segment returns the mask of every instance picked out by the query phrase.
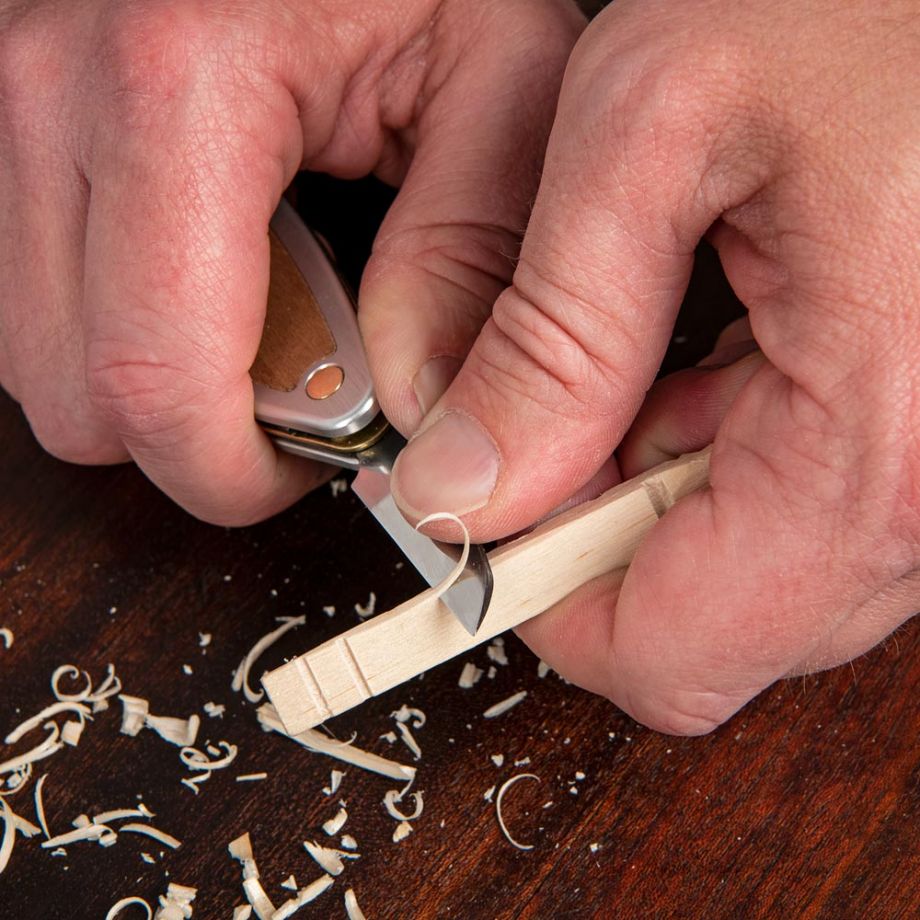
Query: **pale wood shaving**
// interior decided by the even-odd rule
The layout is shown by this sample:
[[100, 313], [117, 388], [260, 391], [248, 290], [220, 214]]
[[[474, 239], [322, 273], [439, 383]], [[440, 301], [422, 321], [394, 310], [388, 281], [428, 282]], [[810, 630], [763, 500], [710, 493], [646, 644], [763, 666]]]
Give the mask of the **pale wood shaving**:
[[340, 842], [342, 847], [349, 850], [357, 850], [357, 840], [351, 835], [346, 834], [342, 836]]
[[281, 883], [281, 887], [285, 888], [289, 890], [296, 891], [298, 887], [295, 878], [292, 873], [285, 881]]
[[212, 702], [209, 701], [204, 704], [203, 709], [208, 716], [212, 718], [222, 718], [226, 710], [225, 705]]
[[352, 852], [347, 852], [337, 849], [323, 846], [313, 841], [304, 841], [303, 845], [307, 852], [322, 869], [331, 875], [336, 876], [342, 872], [344, 868], [343, 858], [352, 859], [359, 859], [359, 854]]
[[30, 765], [37, 761], [51, 756], [65, 746], [59, 739], [60, 731], [57, 724], [48, 722], [43, 727], [50, 732], [45, 740], [35, 747], [24, 753], [8, 760], [0, 764], [0, 774], [15, 771], [26, 765]]
[[46, 820], [43, 802], [43, 786], [48, 774], [43, 774], [36, 783], [34, 790], [34, 801], [36, 814], [43, 833], [47, 840], [51, 837]]
[[[189, 770], [210, 772], [225, 768], [234, 761], [238, 753], [238, 747], [223, 740], [218, 743], [225, 753], [223, 757], [217, 757], [210, 759], [205, 752], [190, 746], [183, 747], [180, 753], [180, 758], [182, 762]], [[209, 747], [209, 750], [219, 752], [217, 748]]]
[[409, 780], [415, 777], [416, 771], [414, 767], [395, 762], [355, 747], [332, 741], [316, 730], [308, 729], [296, 735], [289, 735], [285, 730], [272, 704], [263, 704], [257, 711], [259, 722], [266, 731], [274, 731], [300, 744], [313, 752], [326, 755], [376, 773], [396, 779]]
[[503, 638], [500, 636], [495, 638], [491, 644], [487, 648], [487, 656], [493, 662], [500, 665], [508, 665], [508, 659], [505, 651]]
[[259, 772], [255, 773], [237, 775], [235, 779], [238, 782], [249, 782], [265, 780], [268, 776], [267, 772]]
[[66, 846], [71, 844], [88, 840], [102, 842], [102, 838], [109, 838], [117, 836], [111, 827], [101, 824], [89, 824], [78, 827], [74, 830], [49, 839], [41, 843], [42, 848], [49, 849], [60, 846]]
[[165, 740], [179, 747], [187, 747], [195, 743], [200, 725], [200, 717], [196, 714], [192, 714], [187, 720], [176, 717], [160, 716], [151, 715], [147, 713], [144, 721], [145, 727], [152, 729]]
[[86, 723], [82, 720], [68, 720], [64, 725], [61, 731], [61, 740], [64, 744], [75, 747], [78, 745]]
[[197, 893], [197, 889], [170, 882], [165, 896], [160, 896], [159, 901], [160, 905], [153, 920], [187, 920], [192, 917], [193, 910], [191, 904]]
[[249, 676], [251, 668], [264, 651], [289, 631], [305, 623], [306, 617], [302, 615], [297, 617], [287, 617], [277, 618], [282, 625], [259, 639], [246, 655], [235, 672], [233, 678], [231, 686], [235, 692], [243, 691], [245, 698], [252, 703], [259, 703], [264, 698], [264, 690], [254, 691], [249, 684]]
[[458, 686], [464, 689], [472, 688], [481, 678], [483, 674], [483, 670], [479, 668], [472, 662], [466, 662], [463, 667], [458, 683]]
[[418, 729], [424, 726], [426, 721], [426, 716], [424, 712], [417, 708], [413, 708], [403, 704], [400, 709], [391, 713], [390, 717], [394, 719], [399, 723], [411, 722], [412, 727]]
[[14, 633], [9, 627], [0, 627], [0, 639], [2, 639], [5, 649], [10, 649], [14, 642]]
[[363, 605], [356, 603], [354, 606], [355, 611], [361, 619], [366, 619], [374, 614], [376, 607], [376, 595], [374, 592], [370, 592], [367, 603]]
[[523, 773], [514, 776], [505, 781], [499, 789], [496, 799], [496, 814], [499, 825], [506, 839], [515, 847], [521, 850], [531, 850], [535, 846], [522, 844], [515, 840], [506, 826], [503, 819], [501, 807], [504, 794], [509, 788], [518, 782], [525, 779], [532, 779], [539, 782], [539, 777], [533, 774]]
[[181, 845], [181, 841], [171, 835], [164, 832], [155, 827], [149, 825], [134, 823], [129, 823], [119, 827], [119, 833], [135, 833], [145, 835], [173, 849], [178, 849]]
[[399, 722], [397, 728], [402, 740], [412, 753], [416, 760], [421, 759], [422, 755], [421, 749], [407, 724]]
[[328, 874], [321, 877], [299, 891], [295, 897], [283, 903], [271, 916], [271, 920], [285, 920], [306, 904], [310, 903], [333, 885], [334, 879]]
[[352, 888], [346, 890], [344, 897], [344, 903], [348, 920], [366, 920], [365, 916], [359, 906], [356, 897]]
[[91, 823], [100, 824], [107, 824], [113, 821], [120, 820], [126, 820], [132, 818], [152, 818], [156, 816], [146, 805], [141, 803], [135, 808], [112, 809], [95, 815], [91, 818]]
[[118, 696], [123, 708], [120, 733], [134, 737], [144, 728], [145, 720], [149, 710], [149, 704], [147, 700], [142, 698], [122, 694]]
[[232, 920], [250, 920], [252, 913], [252, 907], [249, 903], [235, 906]]
[[105, 920], [114, 920], [120, 914], [122, 910], [130, 906], [142, 906], [146, 911], [146, 920], [150, 920], [153, 916], [152, 909], [146, 900], [137, 896], [130, 896], [121, 899], [114, 904], [109, 910], [105, 916]]
[[424, 804], [422, 792], [414, 793], [410, 793], [415, 800], [414, 811], [410, 814], [404, 814], [397, 808], [396, 803], [402, 800], [405, 793], [401, 793], [396, 790], [388, 790], [384, 797], [383, 803], [389, 815], [398, 821], [412, 821], [417, 819], [422, 813]]
[[496, 717], [505, 713], [525, 699], [528, 694], [528, 690], [522, 690], [488, 708], [483, 714], [484, 718], [490, 719]]
[[393, 842], [396, 843], [400, 842], [412, 833], [413, 829], [412, 825], [408, 821], [404, 821], [398, 824], [393, 833], [392, 838]]
[[90, 708], [79, 701], [59, 701], [44, 708], [40, 712], [24, 721], [9, 733], [3, 741], [7, 744], [14, 744], [31, 731], [44, 723], [48, 720], [64, 712], [72, 712], [84, 718], [92, 718]]
[[322, 828], [325, 833], [329, 836], [335, 836], [347, 821], [348, 815], [347, 810], [342, 806], [334, 817], [323, 823]]

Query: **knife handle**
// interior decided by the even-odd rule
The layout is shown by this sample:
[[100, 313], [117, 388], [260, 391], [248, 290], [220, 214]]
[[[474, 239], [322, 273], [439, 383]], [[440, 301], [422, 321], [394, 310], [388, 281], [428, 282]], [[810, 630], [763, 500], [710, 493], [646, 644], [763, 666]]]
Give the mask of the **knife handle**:
[[259, 349], [250, 371], [254, 385], [256, 418], [264, 425], [325, 438], [344, 438], [364, 428], [377, 416], [378, 408], [357, 323], [354, 302], [325, 250], [289, 203], [283, 199], [271, 222], [269, 233], [271, 261], [270, 281], [265, 323]]

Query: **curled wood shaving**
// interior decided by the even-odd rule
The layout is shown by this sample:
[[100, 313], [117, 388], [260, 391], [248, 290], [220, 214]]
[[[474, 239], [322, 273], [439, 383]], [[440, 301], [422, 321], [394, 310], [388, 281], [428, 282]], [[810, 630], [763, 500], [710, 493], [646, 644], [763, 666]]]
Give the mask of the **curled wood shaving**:
[[122, 686], [121, 680], [116, 676], [114, 665], [110, 663], [107, 666], [107, 673], [101, 684], [87, 696], [86, 701], [93, 704], [94, 711], [100, 711], [96, 708], [107, 708], [107, 699], [120, 693]]
[[14, 634], [12, 630], [7, 627], [2, 627], [0, 630], [0, 637], [3, 641], [4, 646], [7, 650], [12, 647], [14, 640]]
[[[180, 753], [180, 759], [187, 768], [194, 771], [212, 771], [225, 768], [236, 759], [238, 747], [225, 741], [220, 741], [218, 746], [225, 751], [225, 756], [210, 759], [205, 752], [190, 746], [183, 747]], [[217, 747], [209, 749], [217, 752]]]
[[59, 739], [60, 731], [56, 723], [48, 722], [43, 727], [50, 732], [45, 740], [35, 747], [25, 753], [10, 759], [0, 764], [0, 774], [14, 771], [25, 765], [30, 765], [37, 761], [53, 755], [65, 745]]
[[196, 714], [192, 714], [187, 720], [176, 717], [160, 716], [151, 715], [147, 713], [144, 722], [145, 727], [152, 729], [165, 740], [180, 747], [192, 746], [195, 742], [200, 725], [200, 717]]
[[359, 906], [356, 897], [352, 888], [346, 890], [344, 897], [344, 903], [348, 920], [366, 920], [365, 916]]
[[399, 823], [393, 833], [392, 838], [393, 842], [398, 843], [407, 837], [413, 830], [412, 825], [406, 821]]
[[503, 819], [501, 807], [504, 794], [509, 788], [518, 782], [525, 779], [532, 779], [539, 782], [539, 777], [533, 774], [523, 773], [514, 776], [505, 781], [499, 789], [496, 799], [496, 814], [499, 825], [506, 839], [515, 847], [522, 850], [530, 850], [534, 848], [534, 845], [527, 845], [517, 842], [511, 835]]
[[[72, 664], [65, 664], [55, 669], [51, 678], [51, 688], [56, 700], [67, 702], [84, 702], [92, 691], [92, 682], [87, 672], [82, 671]], [[63, 677], [79, 678], [81, 673], [87, 684], [84, 689], [75, 694], [67, 694], [60, 690], [58, 685]]]
[[389, 815], [398, 821], [412, 821], [418, 818], [422, 814], [424, 802], [421, 792], [411, 794], [415, 801], [415, 807], [412, 814], [404, 814], [396, 807], [396, 803], [402, 800], [404, 793], [401, 793], [396, 790], [390, 790], [384, 795], [383, 803]]
[[399, 723], [411, 722], [412, 727], [418, 729], [424, 726], [426, 721], [426, 715], [421, 709], [408, 707], [405, 703], [399, 709], [391, 713], [390, 717], [395, 719]]
[[488, 708], [483, 714], [484, 718], [493, 718], [503, 714], [518, 704], [526, 698], [528, 691], [522, 690]]
[[363, 605], [355, 603], [354, 607], [355, 611], [361, 619], [365, 619], [371, 616], [375, 613], [376, 605], [376, 596], [374, 592], [370, 592], [367, 604]]
[[325, 833], [329, 836], [335, 836], [347, 821], [348, 815], [347, 810], [341, 806], [335, 816], [323, 823], [322, 828]]
[[483, 675], [483, 670], [479, 668], [472, 662], [468, 662], [464, 664], [458, 683], [458, 686], [464, 689], [468, 689], [474, 686]]
[[282, 625], [259, 639], [246, 655], [234, 673], [231, 686], [235, 692], [243, 691], [245, 698], [252, 703], [259, 703], [264, 698], [264, 690], [254, 691], [249, 684], [249, 674], [253, 665], [265, 650], [290, 630], [304, 624], [306, 620], [305, 615], [295, 617], [287, 617], [277, 618]]
[[416, 524], [416, 530], [420, 530], [426, 524], [438, 521], [450, 521], [458, 525], [462, 533], [463, 545], [459, 558], [455, 566], [438, 585], [432, 587], [433, 597], [441, 597], [460, 577], [464, 572], [469, 557], [470, 547], [470, 537], [468, 529], [460, 518], [449, 512], [436, 512], [426, 516]]
[[119, 827], [119, 833], [135, 833], [145, 835], [173, 849], [178, 849], [181, 845], [181, 841], [155, 827], [149, 825], [134, 823], [129, 823]]
[[181, 783], [193, 791], [196, 796], [199, 792], [198, 786], [209, 779], [211, 774], [210, 771], [204, 771], [189, 778], [182, 778]]
[[330, 875], [326, 874], [299, 891], [295, 897], [284, 902], [271, 916], [271, 920], [285, 920], [293, 914], [303, 906], [313, 901], [333, 884], [334, 880]]
[[60, 701], [46, 707], [35, 715], [27, 719], [9, 733], [4, 740], [6, 744], [14, 744], [31, 731], [48, 720], [64, 712], [72, 712], [84, 718], [92, 718], [90, 708], [80, 702], [66, 701]]
[[136, 896], [132, 896], [119, 899], [109, 910], [105, 916], [105, 920], [113, 920], [126, 908], [130, 906], [140, 906], [144, 908], [146, 912], [146, 920], [150, 920], [153, 916], [152, 910], [148, 902], [143, 898]]
[[323, 754], [364, 769], [399, 780], [412, 780], [417, 772], [414, 767], [397, 763], [353, 746], [331, 741], [321, 733], [312, 729], [293, 735], [287, 733], [274, 707], [269, 704], [265, 704], [257, 710], [258, 719], [264, 730], [276, 732], [295, 741], [313, 752]]

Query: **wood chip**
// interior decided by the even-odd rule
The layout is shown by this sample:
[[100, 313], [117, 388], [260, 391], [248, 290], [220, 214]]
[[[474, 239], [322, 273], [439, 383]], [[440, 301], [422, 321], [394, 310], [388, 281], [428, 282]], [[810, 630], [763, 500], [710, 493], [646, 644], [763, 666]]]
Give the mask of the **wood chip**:
[[336, 815], [323, 823], [322, 828], [325, 833], [329, 836], [335, 836], [347, 821], [348, 815], [346, 808], [342, 807], [338, 811]]
[[413, 830], [412, 826], [408, 821], [404, 821], [398, 824], [393, 833], [392, 839], [394, 843], [398, 843], [407, 837]]
[[296, 897], [284, 902], [272, 915], [271, 920], [285, 920], [292, 915], [303, 906], [310, 903], [333, 885], [334, 880], [330, 875], [326, 874], [299, 891]]
[[463, 667], [458, 683], [459, 687], [466, 689], [473, 687], [483, 675], [483, 670], [479, 668], [472, 662], [466, 662]]
[[307, 852], [324, 871], [334, 876], [340, 875], [344, 868], [343, 859], [359, 859], [359, 854], [322, 846], [314, 841], [304, 841], [303, 845]]
[[508, 665], [508, 659], [504, 647], [504, 639], [500, 636], [495, 638], [491, 644], [487, 648], [487, 656], [493, 662], [500, 665]]
[[3, 642], [5, 648], [8, 649], [12, 647], [14, 640], [14, 634], [12, 630], [7, 627], [2, 627], [0, 630], [0, 638]]
[[505, 713], [525, 699], [528, 693], [528, 690], [522, 690], [488, 708], [483, 714], [484, 718], [490, 719], [496, 717]]
[[365, 916], [359, 906], [356, 897], [352, 888], [348, 888], [345, 893], [344, 898], [344, 903], [348, 920], [366, 920]]
[[370, 592], [367, 603], [363, 605], [356, 603], [354, 606], [355, 611], [361, 619], [366, 619], [374, 614], [376, 607], [376, 595], [374, 592]]

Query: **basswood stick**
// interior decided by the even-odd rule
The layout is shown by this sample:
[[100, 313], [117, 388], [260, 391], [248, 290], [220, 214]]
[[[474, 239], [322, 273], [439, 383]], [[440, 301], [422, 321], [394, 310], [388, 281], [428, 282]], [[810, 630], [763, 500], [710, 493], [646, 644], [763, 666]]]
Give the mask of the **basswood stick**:
[[593, 501], [570, 509], [525, 535], [494, 550], [489, 556], [494, 578], [494, 589], [490, 607], [476, 636], [470, 636], [446, 606], [430, 590], [385, 613], [380, 614], [264, 675], [261, 681], [288, 733], [295, 735], [484, 642], [542, 612], [591, 579], [628, 565], [641, 540], [668, 508], [685, 495], [708, 484], [709, 449], [663, 464], [641, 477], [619, 485]]

